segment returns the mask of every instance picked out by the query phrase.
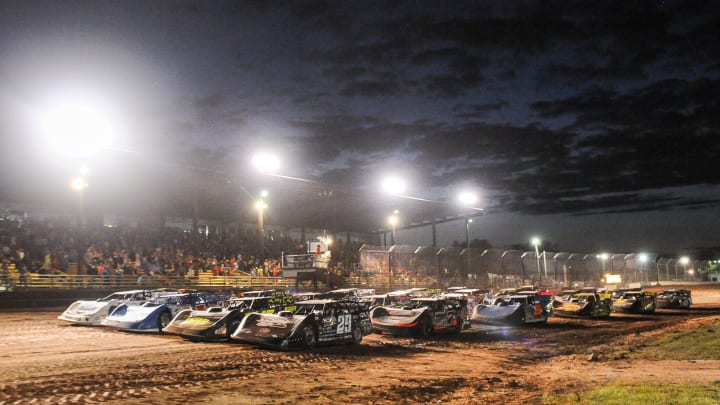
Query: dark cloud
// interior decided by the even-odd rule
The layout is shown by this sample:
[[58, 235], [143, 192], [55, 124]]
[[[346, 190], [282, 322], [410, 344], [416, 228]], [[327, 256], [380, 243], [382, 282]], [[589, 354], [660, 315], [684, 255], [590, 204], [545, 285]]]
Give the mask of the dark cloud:
[[370, 81], [367, 80], [363, 81], [357, 81], [346, 84], [344, 88], [340, 91], [340, 95], [351, 97], [368, 97], [389, 96], [396, 95], [399, 88], [397, 82], [385, 81]]
[[[119, 98], [127, 126], [121, 147], [96, 157], [98, 180], [92, 186], [96, 205], [117, 206], [182, 214], [192, 211], [194, 200], [201, 200], [203, 215], [234, 219], [260, 187], [272, 187], [277, 199], [268, 218], [281, 223], [367, 230], [378, 228], [378, 214], [403, 203], [409, 222], [455, 214], [449, 194], [463, 184], [481, 187], [488, 212], [540, 214], [611, 215], [649, 211], [711, 209], [718, 206], [720, 109], [717, 96], [720, 92], [720, 6], [714, 1], [523, 1], [513, 2], [370, 1], [354, 3], [326, 1], [269, 2], [263, 1], [173, 2], [165, 4], [128, 1], [99, 6], [82, 2], [23, 1], [0, 12], [0, 125], [6, 150], [21, 150], [1, 160], [3, 199], [46, 199], [53, 193], [72, 203], [64, 188], [71, 164], [39, 156], [22, 121], [25, 108], [61, 79], [95, 78], [106, 95]], [[377, 178], [387, 171], [399, 171], [412, 175], [416, 192], [440, 205], [375, 198]], [[283, 153], [288, 176], [309, 180], [297, 183], [281, 177], [261, 176], [247, 169], [247, 158], [256, 147]]]

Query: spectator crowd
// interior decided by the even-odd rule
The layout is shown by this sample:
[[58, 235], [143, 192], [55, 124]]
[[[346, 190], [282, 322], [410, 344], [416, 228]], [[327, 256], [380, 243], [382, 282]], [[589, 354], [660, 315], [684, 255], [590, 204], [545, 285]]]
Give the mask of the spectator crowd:
[[[211, 271], [213, 275], [231, 275], [244, 273], [259, 277], [280, 277], [282, 268], [281, 253], [290, 254], [304, 253], [305, 246], [302, 242], [283, 237], [268, 238], [265, 244], [263, 258], [259, 253], [256, 235], [230, 234], [193, 234], [182, 229], [168, 228], [157, 230], [144, 230], [132, 227], [102, 227], [95, 229], [82, 229], [52, 221], [14, 220], [2, 219], [0, 223], [0, 257], [5, 277], [10, 264], [14, 264], [22, 281], [28, 272], [43, 274], [58, 272], [75, 272], [79, 274], [96, 275], [109, 281], [115, 278], [136, 277], [140, 283], [145, 278], [180, 277], [197, 277], [200, 271]], [[355, 244], [345, 245], [341, 242], [333, 248], [334, 268], [353, 268], [357, 262], [357, 253], [359, 246]]]

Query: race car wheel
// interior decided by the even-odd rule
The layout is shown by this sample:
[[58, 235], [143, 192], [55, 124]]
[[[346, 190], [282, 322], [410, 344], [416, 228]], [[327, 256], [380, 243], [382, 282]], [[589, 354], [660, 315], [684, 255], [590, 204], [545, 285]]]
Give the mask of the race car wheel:
[[229, 320], [226, 326], [226, 337], [228, 341], [232, 341], [231, 336], [235, 330], [239, 327], [241, 320], [237, 318], [236, 318]]
[[359, 325], [356, 325], [353, 329], [352, 333], [353, 343], [356, 344], [360, 344], [363, 338], [362, 330]]
[[317, 343], [317, 336], [315, 331], [311, 326], [310, 328], [309, 326], [305, 328], [304, 333], [304, 343], [305, 347], [311, 349], [315, 347]]
[[432, 320], [428, 317], [426, 316], [422, 318], [421, 324], [421, 328], [420, 332], [423, 337], [427, 337], [431, 335], [433, 331], [433, 327]]
[[158, 319], [158, 332], [162, 333], [164, 328], [172, 321], [171, 315], [169, 312], [165, 311], [160, 314], [160, 315]]
[[454, 332], [456, 333], [460, 333], [463, 329], [464, 328], [464, 324], [463, 320], [459, 317], [456, 316], [455, 320], [456, 322], [456, 328]]
[[526, 320], [526, 315], [523, 310], [522, 312], [519, 313], [518, 322], [520, 325], [525, 324]]

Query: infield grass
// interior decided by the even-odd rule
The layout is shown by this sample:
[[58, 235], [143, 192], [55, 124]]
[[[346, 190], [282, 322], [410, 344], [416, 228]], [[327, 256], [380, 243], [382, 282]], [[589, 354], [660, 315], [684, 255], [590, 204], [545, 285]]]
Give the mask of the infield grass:
[[715, 405], [720, 403], [720, 385], [704, 386], [681, 384], [671, 384], [609, 383], [601, 387], [587, 392], [557, 396], [544, 396], [542, 404], [551, 405], [578, 404], [592, 404], [623, 405], [632, 404], [699, 405]]
[[632, 358], [655, 360], [720, 360], [720, 319], [715, 322], [701, 328], [675, 332], [670, 333], [666, 336], [651, 342], [646, 343], [639, 349], [627, 354], [627, 357]]

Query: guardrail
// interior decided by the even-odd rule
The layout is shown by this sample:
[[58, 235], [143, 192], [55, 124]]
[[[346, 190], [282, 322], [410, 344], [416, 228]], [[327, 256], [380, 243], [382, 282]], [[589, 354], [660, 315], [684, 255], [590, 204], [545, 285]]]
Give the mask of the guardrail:
[[113, 275], [106, 277], [95, 275], [40, 274], [28, 273], [23, 277], [9, 277], [0, 279], [0, 292], [7, 291], [12, 291], [18, 288], [110, 288], [120, 290], [167, 287], [172, 288], [183, 288], [224, 287], [244, 289], [255, 289], [288, 288], [295, 285], [294, 279], [278, 277], [257, 277], [243, 274], [234, 276], [214, 276], [210, 273], [206, 274], [202, 273], [197, 277], [192, 276], [188, 277], [168, 276], [139, 277], [127, 275]]
[[[202, 272], [197, 276], [169, 276], [139, 277], [127, 275], [112, 275], [108, 277], [92, 275], [43, 274], [27, 273], [24, 281], [19, 278], [0, 279], [0, 293], [20, 289], [43, 289], [47, 288], [58, 289], [89, 289], [122, 290], [162, 288], [192, 288], [196, 289], [211, 288], [227, 288], [247, 290], [262, 289], [281, 289], [294, 290], [296, 286], [296, 279], [288, 277], [259, 277], [243, 273], [231, 276], [215, 276], [208, 272]], [[351, 277], [343, 278], [337, 283], [328, 284], [328, 280], [322, 277], [318, 277], [316, 285], [312, 279], [302, 280], [298, 288], [304, 291], [317, 289], [326, 290], [343, 287], [372, 288], [380, 292], [415, 287], [436, 288], [437, 286], [414, 282], [409, 282], [400, 278], [391, 281], [386, 278], [381, 280], [362, 277]]]

